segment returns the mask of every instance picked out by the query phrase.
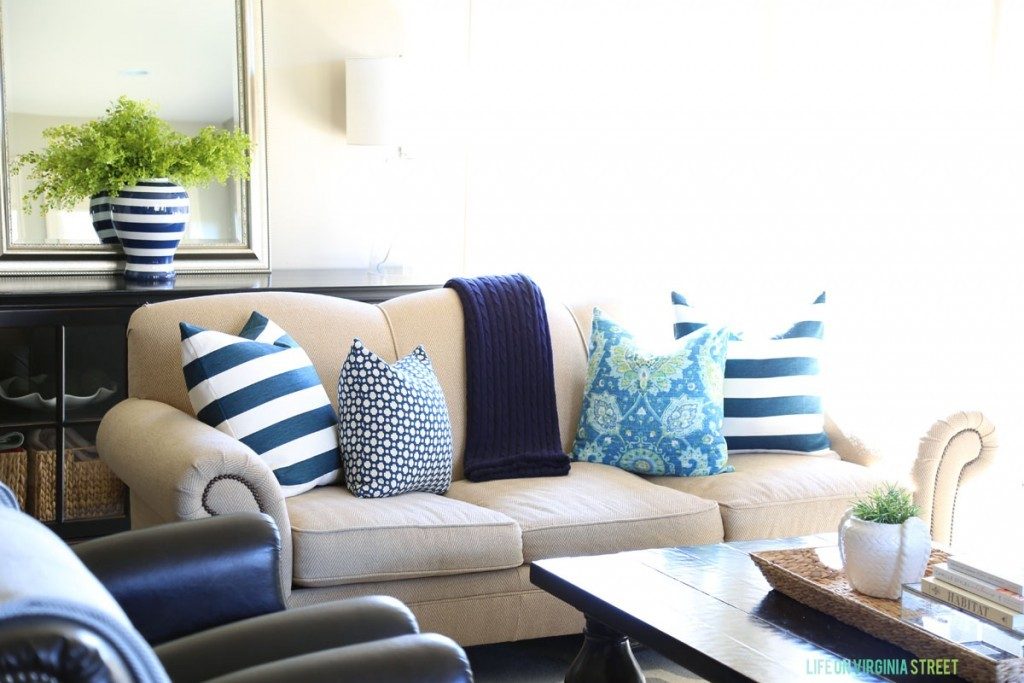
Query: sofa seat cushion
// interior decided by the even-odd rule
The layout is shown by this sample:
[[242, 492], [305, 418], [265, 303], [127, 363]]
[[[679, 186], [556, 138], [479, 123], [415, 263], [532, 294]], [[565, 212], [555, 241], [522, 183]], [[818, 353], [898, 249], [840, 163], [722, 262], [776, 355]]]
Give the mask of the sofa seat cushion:
[[639, 549], [720, 542], [723, 535], [720, 516], [715, 502], [652, 484], [636, 475], [608, 465], [574, 461], [567, 476], [498, 480], [477, 483], [461, 480], [453, 482], [446, 496], [490, 509], [516, 520], [522, 528], [523, 555], [526, 562], [552, 557], [599, 554]]
[[735, 472], [706, 477], [685, 478], [667, 477], [649, 477], [648, 481], [719, 503], [727, 541], [774, 538], [835, 531], [842, 515], [854, 499], [868, 492], [882, 481], [881, 476], [862, 466], [841, 460], [833, 453], [821, 456], [768, 453], [730, 454], [729, 461], [735, 468]]
[[286, 500], [290, 519], [293, 543], [293, 580], [296, 585], [314, 587], [494, 570], [516, 567], [523, 562], [520, 527], [514, 520], [498, 512], [434, 494], [417, 492], [381, 499], [359, 499], [341, 485], [320, 488]]

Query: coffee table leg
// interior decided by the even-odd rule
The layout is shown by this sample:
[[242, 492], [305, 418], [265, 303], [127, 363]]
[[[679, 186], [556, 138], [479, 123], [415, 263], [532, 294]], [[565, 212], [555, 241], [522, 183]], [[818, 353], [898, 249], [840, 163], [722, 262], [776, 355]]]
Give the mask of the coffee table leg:
[[564, 679], [566, 683], [642, 683], [646, 680], [631, 650], [628, 639], [590, 616], [586, 614], [585, 641]]

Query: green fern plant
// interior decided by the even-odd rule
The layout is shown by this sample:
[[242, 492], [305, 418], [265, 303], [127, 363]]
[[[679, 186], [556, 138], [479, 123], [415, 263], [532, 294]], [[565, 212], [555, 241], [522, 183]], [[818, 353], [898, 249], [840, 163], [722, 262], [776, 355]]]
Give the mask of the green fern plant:
[[861, 520], [885, 524], [901, 524], [908, 519], [919, 515], [920, 509], [913, 501], [912, 494], [906, 489], [894, 483], [885, 483], [872, 490], [866, 497], [856, 500], [853, 506], [853, 516]]
[[207, 126], [191, 137], [175, 131], [168, 123], [159, 118], [153, 105], [122, 96], [108, 107], [103, 117], [80, 125], [65, 124], [44, 130], [45, 149], [21, 154], [12, 164], [12, 172], [19, 173], [30, 167], [27, 178], [37, 183], [22, 199], [27, 213], [37, 204], [43, 211], [70, 208], [85, 198], [105, 190], [115, 196], [123, 189], [147, 178], [165, 178], [185, 187], [203, 187], [215, 180], [222, 184], [232, 177], [245, 179], [249, 177], [252, 144], [248, 135], [240, 130], [230, 131]]

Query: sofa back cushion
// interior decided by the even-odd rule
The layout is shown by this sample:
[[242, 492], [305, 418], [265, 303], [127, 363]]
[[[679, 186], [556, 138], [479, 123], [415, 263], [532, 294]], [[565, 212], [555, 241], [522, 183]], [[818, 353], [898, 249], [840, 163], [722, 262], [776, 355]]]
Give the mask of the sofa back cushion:
[[[453, 480], [462, 479], [466, 429], [466, 386], [464, 325], [460, 300], [452, 289], [433, 289], [392, 299], [378, 306], [315, 294], [263, 292], [206, 296], [151, 304], [136, 310], [129, 324], [129, 395], [163, 402], [194, 415], [187, 394], [181, 367], [178, 323], [182, 321], [232, 334], [241, 328], [254, 310], [274, 321], [307, 352], [336, 409], [339, 371], [355, 338], [390, 364], [422, 344], [431, 360], [447, 401], [453, 437]], [[555, 298], [548, 298], [547, 313], [552, 342], [557, 407], [562, 445], [567, 453], [571, 451], [587, 372], [587, 352], [593, 303], [574, 308], [583, 314], [580, 320]]]
[[179, 322], [186, 321], [199, 327], [234, 334], [243, 327], [253, 311], [258, 311], [275, 322], [303, 348], [310, 358], [335, 408], [337, 384], [340, 368], [355, 337], [362, 339], [367, 346], [391, 363], [395, 360], [394, 346], [384, 314], [374, 305], [321, 295], [283, 292], [259, 292], [198, 297], [142, 306], [131, 317], [128, 334], [129, 392], [132, 397], [161, 401], [194, 416], [188, 397], [181, 365]]
[[[405, 355], [422, 343], [430, 357], [448, 403], [453, 439], [453, 480], [463, 479], [463, 459], [466, 440], [466, 384], [464, 326], [461, 304], [457, 294], [452, 289], [436, 289], [408, 295], [387, 301], [380, 305], [387, 317], [393, 332], [398, 355]], [[556, 397], [562, 446], [567, 453], [571, 450], [581, 403], [587, 368], [586, 348], [576, 321], [564, 305], [547, 300], [547, 315], [552, 341]]]

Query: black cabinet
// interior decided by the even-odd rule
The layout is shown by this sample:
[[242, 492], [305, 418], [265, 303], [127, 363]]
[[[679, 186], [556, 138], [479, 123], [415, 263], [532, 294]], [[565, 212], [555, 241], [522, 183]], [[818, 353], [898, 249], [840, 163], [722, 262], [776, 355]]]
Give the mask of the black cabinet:
[[64, 538], [83, 538], [128, 529], [128, 490], [96, 456], [95, 441], [98, 424], [107, 410], [127, 395], [126, 327], [133, 310], [146, 303], [202, 295], [261, 290], [310, 292], [375, 303], [397, 296], [438, 286], [390, 277], [383, 278], [358, 271], [283, 271], [267, 274], [245, 275], [180, 275], [175, 283], [150, 288], [127, 284], [120, 278], [106, 277], [0, 278], [0, 479], [14, 490], [24, 509], [53, 528]]
[[14, 490], [23, 508], [67, 537], [93, 536], [127, 527], [127, 492], [124, 486], [96, 456], [95, 437], [99, 422], [106, 410], [126, 396], [126, 348], [125, 329], [132, 309], [119, 307], [71, 306], [8, 309], [0, 302], [0, 478]]

